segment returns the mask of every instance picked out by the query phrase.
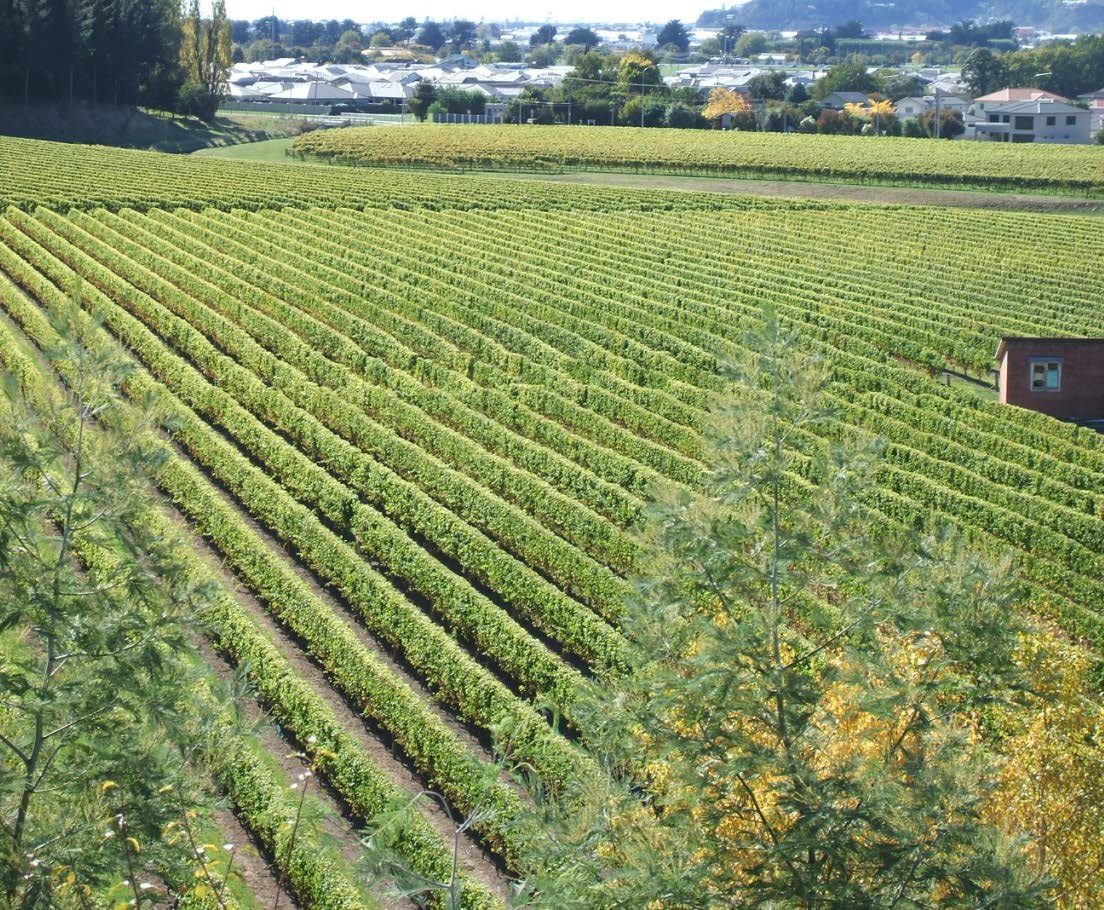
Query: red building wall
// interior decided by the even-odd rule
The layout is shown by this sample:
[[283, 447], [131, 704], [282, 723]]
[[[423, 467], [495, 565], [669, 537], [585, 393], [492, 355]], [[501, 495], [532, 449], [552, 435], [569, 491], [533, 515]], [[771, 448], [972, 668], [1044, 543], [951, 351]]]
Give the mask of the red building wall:
[[[1020, 339], [1011, 338], [1003, 340], [1004, 355], [1000, 364], [1000, 401], [1037, 411], [1059, 418], [1104, 418], [1104, 340], [1088, 339]], [[1031, 358], [1054, 358], [1062, 361], [1061, 388], [1057, 391], [1035, 391], [1030, 388]]]

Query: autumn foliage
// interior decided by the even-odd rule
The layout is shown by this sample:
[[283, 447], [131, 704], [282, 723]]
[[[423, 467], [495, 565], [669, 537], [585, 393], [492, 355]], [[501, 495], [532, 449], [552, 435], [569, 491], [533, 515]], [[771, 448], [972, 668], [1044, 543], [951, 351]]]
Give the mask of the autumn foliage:
[[719, 120], [723, 115], [751, 111], [751, 105], [742, 93], [722, 87], [715, 87], [710, 92], [709, 99], [702, 112], [703, 117], [709, 120]]

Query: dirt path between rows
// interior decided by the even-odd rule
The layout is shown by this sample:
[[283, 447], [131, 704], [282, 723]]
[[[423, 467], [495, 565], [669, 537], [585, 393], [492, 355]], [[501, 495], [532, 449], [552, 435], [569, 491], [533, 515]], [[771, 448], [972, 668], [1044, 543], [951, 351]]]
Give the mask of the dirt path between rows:
[[559, 175], [517, 174], [518, 179], [536, 179], [559, 183], [616, 186], [647, 189], [722, 193], [768, 197], [816, 199], [825, 201], [972, 208], [1018, 211], [1104, 215], [1104, 200], [1074, 196], [881, 186], [795, 181], [773, 181], [733, 178], [695, 177], [632, 174], [611, 172], [580, 172]]

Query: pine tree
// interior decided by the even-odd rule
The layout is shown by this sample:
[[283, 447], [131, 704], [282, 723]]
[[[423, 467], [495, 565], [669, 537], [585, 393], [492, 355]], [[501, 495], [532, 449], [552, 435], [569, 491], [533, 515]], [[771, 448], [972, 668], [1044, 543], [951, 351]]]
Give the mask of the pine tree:
[[115, 891], [137, 906], [152, 906], [160, 889], [139, 890], [138, 872], [160, 876], [183, 866], [183, 847], [164, 840], [165, 827], [179, 818], [181, 798], [193, 804], [188, 743], [179, 740], [180, 718], [198, 671], [190, 639], [207, 590], [177, 561], [179, 539], [149, 539], [140, 521], [152, 502], [147, 479], [163, 456], [148, 446], [153, 409], [135, 421], [103, 421], [116, 410], [119, 382], [126, 373], [118, 352], [85, 344], [96, 328], [76, 309], [62, 320], [64, 345], [50, 354], [70, 380], [65, 400], [43, 393], [42, 377], [7, 378], [0, 404], [0, 712], [0, 905], [24, 910], [87, 905]]

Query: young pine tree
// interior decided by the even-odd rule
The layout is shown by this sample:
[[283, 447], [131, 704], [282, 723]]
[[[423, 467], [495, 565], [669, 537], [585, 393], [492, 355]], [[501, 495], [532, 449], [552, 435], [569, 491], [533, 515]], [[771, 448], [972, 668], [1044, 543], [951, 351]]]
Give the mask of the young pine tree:
[[707, 436], [711, 469], [701, 492], [663, 491], [645, 534], [652, 553], [624, 627], [639, 647], [636, 667], [625, 679], [597, 682], [582, 700], [590, 706], [581, 732], [608, 767], [608, 779], [585, 781], [549, 806], [541, 833], [532, 841], [531, 900], [536, 906], [594, 908], [958, 908], [1036, 908], [1043, 884], [1027, 873], [1021, 850], [982, 818], [991, 772], [970, 722], [975, 710], [1015, 683], [1012, 656], [1017, 637], [1007, 566], [993, 566], [948, 534], [922, 540], [890, 531], [862, 503], [880, 461], [877, 444], [849, 438], [823, 404], [829, 367], [770, 316], [748, 340], [749, 355], [733, 372], [733, 392], [716, 406]]
[[[28, 368], [19, 379], [7, 375], [0, 399], [0, 907], [17, 908], [98, 906], [105, 897], [139, 907], [154, 905], [164, 893], [165, 875], [183, 868], [190, 875], [184, 848], [162, 838], [166, 826], [180, 820], [180, 800], [193, 801], [188, 745], [176, 736], [197, 671], [190, 638], [206, 589], [181, 568], [175, 556], [179, 540], [150, 538], [140, 526], [152, 500], [147, 478], [162, 457], [144, 444], [153, 412], [146, 412], [142, 426], [116, 418], [118, 384], [125, 372], [115, 351], [85, 344], [96, 328], [76, 309], [63, 318], [64, 345], [50, 354], [70, 381], [64, 401], [43, 392], [44, 373]], [[26, 356], [8, 348], [0, 361], [31, 363]]]

